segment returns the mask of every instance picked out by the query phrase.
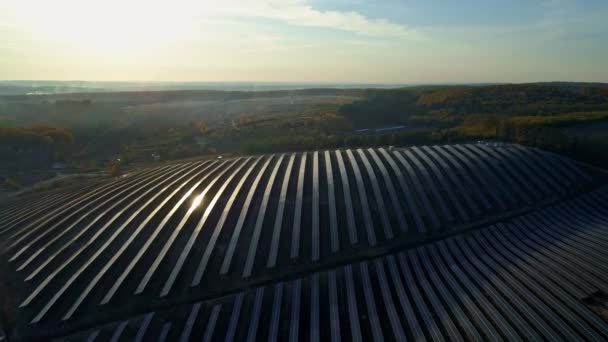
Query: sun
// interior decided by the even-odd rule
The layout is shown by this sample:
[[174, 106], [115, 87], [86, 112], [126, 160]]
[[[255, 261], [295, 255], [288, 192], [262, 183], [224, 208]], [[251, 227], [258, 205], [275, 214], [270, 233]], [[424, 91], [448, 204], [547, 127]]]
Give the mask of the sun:
[[166, 46], [182, 38], [191, 32], [189, 25], [196, 21], [193, 16], [192, 6], [197, 6], [195, 1], [176, 1], [110, 0], [96, 1], [55, 0], [57, 1], [27, 1], [22, 7], [35, 34], [42, 35], [48, 40], [65, 47], [74, 49], [86, 53], [113, 55], [120, 54], [129, 54]]

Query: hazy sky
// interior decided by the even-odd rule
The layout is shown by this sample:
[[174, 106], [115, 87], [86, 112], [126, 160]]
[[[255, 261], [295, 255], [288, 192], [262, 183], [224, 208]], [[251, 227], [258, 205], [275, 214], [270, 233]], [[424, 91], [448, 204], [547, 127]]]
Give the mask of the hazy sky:
[[258, 81], [403, 83], [569, 81], [608, 81], [608, 0], [369, 0], [171, 0], [0, 0], [0, 79], [196, 81]]

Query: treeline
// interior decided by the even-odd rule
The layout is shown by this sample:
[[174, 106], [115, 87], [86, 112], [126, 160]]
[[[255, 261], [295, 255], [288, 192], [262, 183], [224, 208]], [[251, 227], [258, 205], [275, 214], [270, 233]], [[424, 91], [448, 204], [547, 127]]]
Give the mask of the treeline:
[[307, 151], [323, 149], [386, 146], [401, 146], [425, 144], [444, 144], [466, 142], [481, 140], [496, 140], [537, 147], [570, 156], [576, 159], [604, 168], [608, 168], [608, 138], [604, 145], [597, 142], [569, 136], [562, 128], [569, 125], [580, 123], [590, 123], [608, 120], [608, 112], [590, 113], [574, 113], [542, 117], [533, 116], [523, 117], [504, 117], [497, 115], [468, 115], [459, 120], [460, 124], [449, 128], [438, 128], [416, 131], [406, 130], [394, 132], [361, 134], [326, 134], [318, 132], [311, 134], [280, 134], [251, 137], [242, 141], [240, 152], [246, 154], [271, 153], [297, 151]]
[[418, 97], [415, 92], [406, 90], [394, 90], [374, 94], [365, 99], [341, 106], [338, 112], [353, 124], [354, 128], [371, 128], [405, 123], [409, 116], [425, 113], [426, 110], [417, 106], [417, 101]]
[[[567, 155], [608, 169], [608, 135], [603, 143], [567, 135], [565, 128], [581, 123], [588, 124], [608, 120], [608, 84], [543, 83], [537, 84], [482, 86], [457, 86], [419, 87], [372, 93], [364, 99], [341, 107], [339, 113], [352, 122], [356, 128], [369, 128], [402, 124], [412, 127], [425, 127], [428, 131], [411, 136], [407, 133], [378, 135], [354, 138], [354, 145], [360, 144], [401, 145], [424, 143], [451, 143], [483, 139], [495, 139], [543, 148]], [[341, 146], [339, 141], [333, 146]]]
[[417, 104], [432, 111], [445, 111], [453, 115], [487, 113], [512, 116], [513, 115], [544, 115], [583, 111], [589, 111], [608, 110], [608, 92], [605, 88], [586, 86], [564, 86], [548, 84], [524, 84], [522, 85], [507, 85], [476, 87], [450, 87], [420, 92]]
[[52, 162], [68, 160], [72, 151], [74, 143], [74, 137], [71, 131], [62, 127], [43, 125], [34, 125], [36, 126], [13, 127], [0, 126], [0, 160], [2, 160], [3, 168], [45, 167], [49, 167]]
[[608, 170], [608, 136], [602, 141], [574, 136], [569, 135], [564, 128], [577, 124], [591, 124], [608, 121], [608, 111], [606, 112], [571, 113], [549, 116], [522, 116], [508, 117], [475, 115], [466, 117], [461, 124], [453, 128], [441, 130], [434, 134], [441, 136], [439, 140], [449, 142], [467, 141], [483, 139], [492, 139], [536, 147], [555, 152]]
[[307, 135], [302, 134], [278, 136], [279, 137], [264, 137], [252, 138], [242, 141], [240, 153], [248, 154], [271, 153], [298, 151], [308, 151], [324, 149], [369, 147], [382, 146], [399, 145], [397, 146], [420, 144], [441, 143], [442, 136], [427, 131], [411, 132], [404, 131], [399, 132], [380, 134], [335, 135], [329, 134]]
[[369, 128], [407, 123], [414, 119], [420, 122], [426, 117], [433, 120], [442, 115], [445, 121], [450, 117], [458, 117], [476, 114], [510, 116], [543, 116], [567, 113], [601, 111], [608, 111], [608, 88], [603, 86], [562, 84], [525, 84], [521, 85], [433, 87], [422, 87], [370, 92], [364, 99], [340, 107], [339, 113], [349, 120], [358, 128]]
[[30, 144], [70, 144], [74, 142], [74, 137], [71, 131], [68, 128], [45, 125], [32, 125], [34, 126], [16, 127], [0, 126], [0, 143], [5, 144], [17, 144], [24, 147]]

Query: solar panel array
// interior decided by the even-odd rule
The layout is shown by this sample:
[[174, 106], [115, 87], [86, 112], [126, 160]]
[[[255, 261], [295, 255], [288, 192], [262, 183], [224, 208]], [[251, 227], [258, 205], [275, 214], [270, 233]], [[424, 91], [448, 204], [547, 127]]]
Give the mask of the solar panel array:
[[226, 297], [183, 306], [170, 312], [150, 312], [131, 319], [120, 321], [73, 335], [74, 340], [185, 341], [191, 340], [204, 341], [304, 341], [465, 340], [582, 340], [605, 341], [608, 337], [608, 324], [581, 300], [598, 291], [608, 291], [608, 187], [601, 190], [582, 196], [577, 199], [463, 235], [449, 238], [410, 250], [323, 271], [298, 278], [255, 288]]
[[[219, 297], [248, 288], [383, 254], [391, 250], [441, 236], [502, 215], [572, 194], [591, 185], [594, 179], [584, 170], [569, 160], [544, 152], [515, 145], [489, 146], [478, 144], [465, 144], [394, 149], [358, 149], [257, 156], [165, 165], [100, 185], [82, 189], [54, 192], [36, 199], [12, 203], [0, 212], [0, 246], [7, 269], [17, 274], [11, 290], [23, 295], [15, 311], [24, 325], [16, 329], [28, 333], [27, 324], [35, 324], [38, 331], [52, 331], [67, 326], [84, 326], [98, 320], [110, 320], [126, 312], [144, 312], [150, 308]], [[343, 285], [349, 272], [356, 279], [355, 302], [362, 298], [373, 307], [373, 295], [358, 288], [366, 282], [375, 284], [382, 273], [377, 262], [365, 262], [335, 272], [334, 276], [319, 274], [313, 282], [300, 280], [301, 285], [282, 281], [284, 293], [298, 293], [318, 299], [327, 294], [329, 278], [335, 277], [334, 286]], [[259, 310], [268, 310], [267, 299], [275, 291], [268, 288], [256, 296]], [[228, 309], [224, 306], [216, 310], [219, 322]], [[335, 310], [342, 312], [346, 306], [340, 304]], [[395, 266], [403, 257], [395, 257]]]

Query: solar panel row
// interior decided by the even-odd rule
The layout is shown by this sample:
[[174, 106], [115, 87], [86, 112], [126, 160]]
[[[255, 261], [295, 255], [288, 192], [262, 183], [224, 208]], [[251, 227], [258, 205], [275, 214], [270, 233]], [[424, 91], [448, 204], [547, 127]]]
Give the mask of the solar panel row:
[[[377, 341], [390, 340], [457, 340], [587, 340], [600, 341], [608, 339], [608, 324], [586, 306], [581, 299], [608, 286], [605, 267], [608, 256], [608, 187], [565, 203], [460, 236], [449, 238], [407, 251], [320, 272], [305, 277], [256, 288], [224, 298], [201, 302], [183, 308], [180, 313], [155, 312], [100, 327], [72, 336], [78, 340], [93, 336], [99, 339], [120, 334], [126, 341], [140, 335], [153, 340], [164, 327], [171, 326], [166, 333], [167, 339], [222, 341], [228, 336], [236, 340], [329, 340]], [[584, 272], [576, 264], [593, 265], [603, 272]]]
[[[162, 166], [97, 186], [53, 192], [31, 201], [18, 201], [0, 211], [1, 249], [11, 268], [20, 271], [25, 283], [16, 285], [24, 295], [20, 307], [32, 323], [45, 323], [52, 327], [57, 321], [77, 318], [77, 314], [90, 312], [110, 317], [124, 305], [137, 307], [150, 302], [159, 305], [167, 298], [213, 297], [280, 276], [291, 276], [314, 270], [321, 263], [337, 263], [372, 253], [375, 247], [423, 239], [429, 235], [448, 231], [452, 225], [468, 223], [579, 189], [593, 181], [585, 171], [565, 159], [541, 151], [510, 145], [496, 147], [468, 144], [400, 149], [359, 149], [246, 157], [229, 160], [196, 162]], [[430, 300], [432, 310], [445, 313], [444, 303], [453, 301], [444, 290], [436, 298], [429, 292], [438, 286], [439, 278], [430, 275], [424, 278], [419, 294]], [[376, 300], [365, 289], [363, 298], [372, 308], [388, 308], [391, 325], [397, 330], [396, 318], [386, 295]], [[467, 327], [465, 338], [477, 337], [470, 326], [480, 322], [489, 327], [481, 318], [468, 322], [465, 314], [458, 314], [455, 321]], [[371, 284], [376, 281], [375, 264], [351, 269], [352, 276], [369, 275]], [[547, 178], [528, 173], [551, 167]], [[327, 286], [319, 286], [313, 297], [317, 298], [326, 292]], [[349, 301], [360, 298], [346, 286]], [[412, 277], [421, 277], [419, 267], [414, 267]], [[375, 324], [374, 337], [379, 338], [382, 330]], [[427, 258], [421, 258], [420, 268], [428, 267]], [[343, 280], [336, 273], [336, 287]], [[433, 318], [422, 312], [421, 320]], [[343, 312], [334, 312], [331, 316], [335, 319]], [[454, 325], [448, 325], [451, 332], [457, 331]], [[344, 294], [338, 289], [336, 300]], [[264, 291], [264, 299], [273, 292]], [[318, 317], [306, 317], [313, 323]], [[218, 313], [227, 310], [224, 304]]]

